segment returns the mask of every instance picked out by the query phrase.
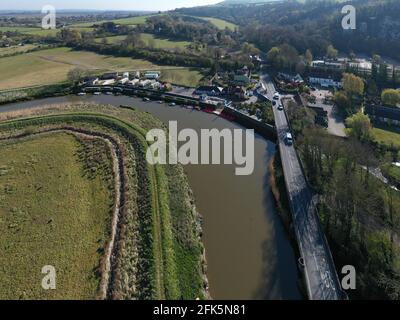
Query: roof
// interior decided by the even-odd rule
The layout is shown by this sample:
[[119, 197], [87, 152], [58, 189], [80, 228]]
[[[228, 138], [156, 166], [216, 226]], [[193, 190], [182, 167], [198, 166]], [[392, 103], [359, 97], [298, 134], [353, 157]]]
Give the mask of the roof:
[[210, 92], [212, 91], [217, 92], [221, 92], [221, 89], [219, 87], [215, 86], [201, 86], [197, 88], [196, 91], [203, 91]]
[[400, 108], [391, 107], [387, 107], [370, 105], [366, 105], [365, 109], [365, 113], [368, 115], [381, 118], [386, 118], [388, 119], [400, 121]]

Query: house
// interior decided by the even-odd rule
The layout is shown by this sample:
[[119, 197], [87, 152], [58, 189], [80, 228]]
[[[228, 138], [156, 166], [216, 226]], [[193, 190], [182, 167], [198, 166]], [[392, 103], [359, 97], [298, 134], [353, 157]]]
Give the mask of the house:
[[342, 83], [333, 79], [329, 78], [310, 77], [309, 78], [309, 83], [313, 85], [318, 85], [324, 88], [331, 88], [329, 87], [336, 88], [342, 88]]
[[119, 77], [119, 73], [117, 72], [113, 72], [111, 73], [107, 73], [103, 74], [100, 78], [102, 80], [112, 80], [112, 79], [114, 80], [118, 78]]
[[245, 88], [240, 86], [238, 86], [234, 89], [233, 93], [235, 97], [241, 100], [242, 100], [246, 99], [247, 95], [247, 92]]
[[151, 85], [152, 81], [150, 80], [141, 80], [143, 81], [139, 81], [138, 86], [142, 88], [146, 88]]
[[129, 78], [122, 78], [122, 79], [118, 81], [118, 84], [120, 84], [124, 85], [129, 83]]
[[239, 86], [246, 86], [250, 84], [250, 78], [246, 75], [240, 75], [236, 74], [235, 76], [234, 74], [233, 81], [234, 85]]
[[83, 78], [82, 82], [83, 82], [84, 85], [93, 86], [91, 85], [96, 85], [98, 83], [99, 79], [98, 77], [93, 76], [91, 77], [87, 77]]
[[147, 71], [144, 76], [147, 79], [151, 80], [155, 80], [159, 78], [160, 76], [160, 72], [154, 71]]
[[221, 95], [222, 91], [222, 89], [216, 86], [199, 86], [194, 92], [195, 95], [200, 95], [198, 96], [204, 95], [213, 96], [217, 96]]
[[370, 117], [372, 121], [383, 123], [390, 126], [395, 126], [400, 127], [400, 108], [391, 107], [387, 107], [371, 105], [366, 105], [365, 110], [364, 108], [364, 113]]
[[277, 78], [286, 82], [289, 82], [293, 84], [299, 85], [303, 83], [304, 83], [304, 81], [300, 74], [293, 75], [280, 72], [279, 71]]
[[129, 85], [134, 86], [139, 85], [137, 84], [141, 81], [138, 79], [134, 79], [130, 81], [129, 80]]

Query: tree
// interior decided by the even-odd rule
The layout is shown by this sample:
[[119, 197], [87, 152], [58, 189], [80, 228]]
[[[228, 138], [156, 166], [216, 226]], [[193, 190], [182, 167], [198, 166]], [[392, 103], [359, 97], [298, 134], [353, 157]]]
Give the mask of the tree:
[[395, 106], [400, 103], [400, 90], [390, 89], [386, 89], [384, 90], [383, 90], [381, 98], [383, 103], [388, 105]]
[[349, 73], [344, 73], [342, 79], [343, 87], [345, 91], [349, 96], [350, 97], [354, 95], [357, 95], [362, 96], [364, 93], [365, 85], [363, 79], [353, 74]]
[[307, 65], [311, 65], [311, 64], [313, 60], [313, 55], [310, 49], [307, 49], [305, 54], [304, 59]]
[[327, 48], [327, 57], [331, 59], [336, 59], [338, 55], [338, 50], [336, 49], [331, 45], [330, 44]]
[[67, 75], [68, 80], [75, 85], [80, 81], [83, 76], [84, 78], [85, 72], [83, 69], [79, 68], [74, 68], [69, 71]]
[[268, 51], [267, 56], [268, 61], [270, 62], [272, 66], [277, 67], [280, 65], [280, 58], [279, 60], [280, 53], [280, 49], [277, 47], [273, 47]]
[[346, 119], [346, 123], [349, 128], [349, 131], [350, 135], [356, 138], [361, 141], [367, 141], [371, 139], [372, 137], [372, 125], [370, 120], [369, 117], [362, 112], [361, 111]]
[[351, 105], [348, 97], [344, 92], [340, 91], [338, 92], [336, 92], [333, 98], [336, 105], [338, 106], [339, 110], [345, 113], [347, 112]]

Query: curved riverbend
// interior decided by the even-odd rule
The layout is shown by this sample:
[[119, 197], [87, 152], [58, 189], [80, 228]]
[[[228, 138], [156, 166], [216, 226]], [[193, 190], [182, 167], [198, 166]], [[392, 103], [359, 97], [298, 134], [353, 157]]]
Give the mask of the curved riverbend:
[[[270, 188], [269, 181], [268, 163], [275, 153], [275, 145], [256, 134], [255, 149], [255, 169], [253, 175], [240, 177], [235, 175], [235, 165], [191, 165], [184, 167], [195, 195], [197, 208], [203, 217], [203, 239], [206, 250], [208, 268], [207, 273], [210, 284], [210, 294], [215, 299], [302, 299], [298, 286], [298, 276], [294, 251], [281, 223]], [[220, 130], [224, 128], [235, 129], [241, 126], [213, 115], [177, 107], [173, 108], [152, 102], [146, 104], [139, 99], [122, 96], [103, 96], [82, 97], [70, 96], [44, 99], [0, 106], [0, 112], [15, 111], [46, 105], [64, 103], [95, 103], [133, 106], [141, 110], [149, 112], [167, 124], [173, 120], [178, 121], [178, 129], [191, 128], [196, 130], [216, 128]]]

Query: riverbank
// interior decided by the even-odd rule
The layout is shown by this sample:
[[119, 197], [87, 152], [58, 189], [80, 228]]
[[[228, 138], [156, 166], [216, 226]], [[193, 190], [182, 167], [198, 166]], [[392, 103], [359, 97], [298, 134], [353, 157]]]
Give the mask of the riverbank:
[[[211, 296], [215, 299], [302, 299], [298, 288], [297, 261], [288, 236], [283, 227], [270, 189], [268, 163], [275, 152], [275, 145], [256, 134], [255, 149], [255, 171], [251, 176], [238, 178], [234, 173], [235, 165], [217, 166], [213, 165], [191, 166], [184, 166], [184, 171], [187, 176], [196, 201], [196, 208], [202, 214], [203, 240], [207, 262], [207, 273]], [[56, 109], [56, 105], [77, 104], [97, 104], [108, 105], [107, 110], [112, 113], [123, 110], [118, 106], [133, 106], [125, 111], [132, 112], [131, 117], [141, 111], [150, 113], [167, 125], [169, 121], [178, 121], [178, 129], [192, 128], [197, 131], [201, 129], [238, 129], [243, 127], [215, 115], [179, 107], [173, 107], [155, 102], [145, 102], [141, 99], [123, 96], [94, 96], [88, 95], [83, 97], [72, 96], [58, 97], [1, 106], [0, 115], [3, 111], [18, 113], [39, 110], [44, 107]]]

